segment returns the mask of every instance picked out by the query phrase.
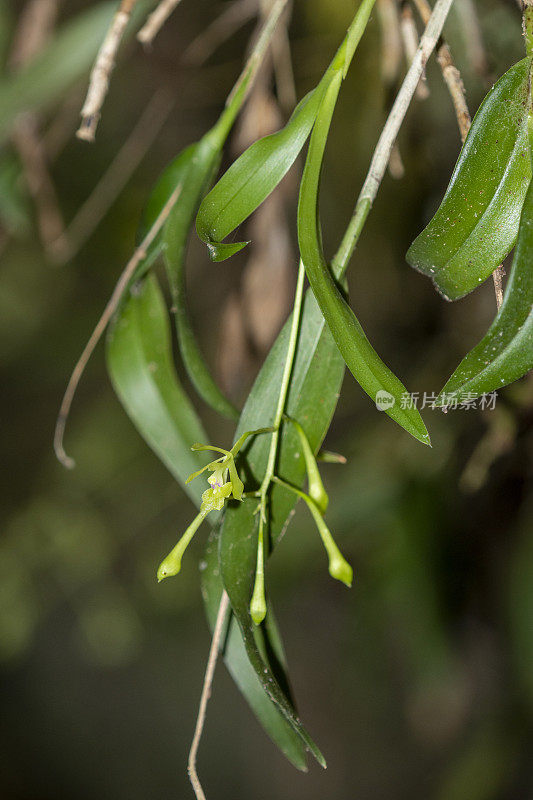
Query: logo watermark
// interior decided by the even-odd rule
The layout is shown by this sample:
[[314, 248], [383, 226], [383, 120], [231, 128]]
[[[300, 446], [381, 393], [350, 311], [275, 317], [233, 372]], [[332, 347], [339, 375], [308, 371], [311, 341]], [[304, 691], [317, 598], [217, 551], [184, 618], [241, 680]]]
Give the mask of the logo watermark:
[[[497, 392], [486, 393], [479, 395], [474, 392], [460, 392], [448, 395], [431, 392], [418, 392], [412, 393], [404, 392], [401, 396], [399, 405], [401, 409], [416, 409], [421, 410], [429, 408], [433, 410], [440, 410], [445, 413], [449, 410], [494, 410], [496, 404]], [[382, 411], [386, 411], [393, 407], [396, 401], [393, 395], [384, 390], [379, 390], [375, 397], [375, 403], [377, 408]]]

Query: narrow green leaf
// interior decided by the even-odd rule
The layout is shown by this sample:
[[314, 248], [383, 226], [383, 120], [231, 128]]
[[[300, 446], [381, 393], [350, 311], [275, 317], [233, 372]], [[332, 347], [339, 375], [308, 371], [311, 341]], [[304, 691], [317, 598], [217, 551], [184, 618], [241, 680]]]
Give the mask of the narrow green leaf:
[[207, 437], [200, 421], [177, 379], [172, 361], [169, 323], [165, 303], [155, 277], [150, 276], [139, 286], [135, 286], [123, 304], [116, 319], [109, 330], [107, 340], [107, 361], [108, 371], [117, 395], [140, 434], [197, 505], [201, 500], [202, 486], [197, 481], [186, 485], [186, 477], [203, 465], [201, 455], [190, 450], [191, 443], [199, 439], [205, 441]]
[[[242, 632], [247, 653], [263, 688], [321, 764], [325, 761], [302, 725], [286, 692], [265, 660], [258, 638], [263, 627], [254, 626], [249, 610], [255, 574], [258, 527], [257, 500], [245, 500], [237, 506], [227, 507], [220, 538], [219, 553], [223, 581]], [[336, 404], [344, 370], [344, 363], [312, 293], [308, 292], [305, 298], [286, 411], [291, 418], [299, 421], [314, 453], [318, 451], [330, 423]], [[288, 345], [291, 320], [289, 319], [272, 348], [257, 378], [241, 416], [235, 438], [245, 431], [273, 423]], [[300, 440], [294, 425], [286, 421], [281, 429], [277, 474], [288, 483], [301, 487], [306, 477], [306, 468]], [[273, 484], [269, 497], [269, 531], [272, 547], [281, 538], [295, 503], [294, 494], [281, 486]], [[267, 465], [270, 442], [269, 435], [254, 438], [248, 448], [243, 448], [247, 476], [246, 489], [250, 490], [259, 486]]]
[[[232, 613], [224, 641], [223, 657], [227, 667], [235, 682], [247, 700], [262, 726], [273, 741], [295, 767], [302, 771], [307, 771], [306, 751], [301, 739], [266, 693], [248, 657], [239, 626]], [[202, 591], [210, 628], [213, 630], [223, 589], [218, 561], [218, 550], [217, 531], [211, 534], [206, 550], [205, 558], [201, 565], [202, 571]], [[275, 670], [281, 683], [287, 685], [285, 656], [270, 606], [264, 625], [261, 629], [261, 649], [265, 654], [270, 654], [271, 669]]]
[[425, 444], [430, 444], [429, 436], [417, 408], [402, 408], [402, 397], [407, 391], [401, 382], [384, 363], [370, 344], [359, 322], [341, 293], [324, 258], [321, 241], [320, 224], [318, 214], [318, 198], [322, 161], [330, 125], [343, 75], [338, 73], [331, 83], [325, 95], [312, 133], [300, 189], [298, 212], [298, 236], [301, 255], [311, 287], [342, 356], [353, 375], [365, 392], [376, 402], [381, 401], [380, 407], [394, 420], [418, 440]]
[[494, 391], [520, 378], [533, 368], [533, 272], [532, 268], [533, 244], [533, 183], [531, 183], [523, 206], [516, 250], [503, 302], [488, 332], [478, 345], [464, 358], [444, 387], [439, 397], [439, 405], [448, 405], [453, 398], [467, 393], [471, 399]]
[[[108, 370], [115, 389], [127, 412], [140, 433], [199, 508], [203, 488], [201, 482], [186, 483], [189, 472], [201, 468], [203, 459], [198, 451], [191, 451], [191, 444], [198, 439], [208, 440], [201, 424], [177, 380], [171, 358], [170, 333], [166, 308], [155, 277], [151, 276], [124, 301], [117, 318], [108, 335], [107, 346]], [[265, 693], [250, 664], [237, 626], [233, 620], [230, 624], [224, 651], [224, 658], [230, 672], [268, 734], [297, 768], [306, 769], [305, 753], [300, 740]], [[222, 591], [215, 549], [209, 548], [203, 573], [203, 594], [210, 624], [213, 628]], [[282, 646], [269, 609], [270, 627], [265, 634], [264, 651], [275, 653], [278, 670], [283, 668]], [[287, 684], [286, 676], [280, 679]]]
[[281, 181], [296, 159], [309, 135], [319, 107], [322, 94], [322, 84], [307, 95], [297, 106], [286, 126], [279, 131], [256, 141], [232, 164], [201, 203], [195, 226], [200, 239], [208, 245], [211, 259], [215, 261], [224, 260], [246, 246], [245, 242], [222, 244], [222, 240], [233, 231], [262, 203]]
[[151, 194], [145, 209], [138, 236], [141, 240], [154, 223], [177, 185], [181, 186], [180, 196], [160, 234], [152, 243], [134, 278], [137, 279], [149, 269], [159, 255], [163, 253], [171, 292], [180, 352], [189, 377], [201, 397], [219, 413], [232, 419], [238, 418], [238, 412], [218, 387], [200, 350], [188, 311], [185, 267], [188, 239], [199, 204], [207, 189], [218, 166], [223, 142], [214, 128], [198, 142], [187, 147], [164, 170]]
[[116, 7], [116, 3], [106, 2], [89, 8], [64, 24], [47, 46], [44, 51], [19, 72], [12, 76], [4, 78], [0, 83], [0, 144], [9, 135], [12, 124], [18, 114], [25, 111], [42, 109], [60, 98], [64, 92], [89, 70], [102, 42]]
[[238, 419], [238, 411], [224, 395], [213, 378], [197, 342], [188, 310], [185, 265], [188, 239], [198, 207], [211, 181], [220, 161], [220, 146], [209, 132], [192, 148], [183, 174], [180, 198], [171, 213], [163, 231], [163, 249], [168, 279], [170, 285], [180, 351], [188, 374], [199, 395], [213, 408], [219, 413], [231, 419]]
[[531, 58], [525, 58], [506, 72], [489, 92], [478, 111], [461, 152], [443, 201], [430, 223], [411, 245], [406, 257], [409, 264], [430, 277], [438, 290], [446, 299], [456, 300], [474, 289], [491, 274], [511, 250], [517, 237], [521, 210], [531, 177], [531, 164], [529, 156], [527, 122], [530, 100], [530, 82]]

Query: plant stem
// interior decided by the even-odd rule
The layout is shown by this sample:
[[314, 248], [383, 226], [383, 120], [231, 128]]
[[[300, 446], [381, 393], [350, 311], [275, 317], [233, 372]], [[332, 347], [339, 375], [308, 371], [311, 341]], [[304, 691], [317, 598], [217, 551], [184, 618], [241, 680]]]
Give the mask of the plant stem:
[[204, 679], [196, 724], [188, 760], [188, 773], [197, 800], [206, 800], [205, 795], [198, 777], [196, 765], [198, 749], [202, 734], [206, 716], [207, 705], [211, 692], [211, 688], [219, 652], [222, 642], [226, 619], [229, 606], [229, 599], [227, 593], [223, 590], [219, 606]]
[[335, 276], [338, 280], [344, 275], [382, 181], [393, 146], [425, 67], [428, 59], [436, 45], [452, 4], [453, 0], [437, 0], [430, 18], [420, 41], [419, 47], [403, 82], [376, 146], [368, 173], [362, 188], [353, 214], [337, 252], [332, 261], [332, 268]]
[[259, 492], [261, 500], [260, 504], [261, 512], [264, 519], [267, 492], [274, 473], [279, 437], [279, 428], [283, 417], [296, 348], [301, 316], [305, 270], [302, 260], [300, 261], [288, 346], [278, 401], [273, 425], [274, 431], [272, 435], [267, 467]]

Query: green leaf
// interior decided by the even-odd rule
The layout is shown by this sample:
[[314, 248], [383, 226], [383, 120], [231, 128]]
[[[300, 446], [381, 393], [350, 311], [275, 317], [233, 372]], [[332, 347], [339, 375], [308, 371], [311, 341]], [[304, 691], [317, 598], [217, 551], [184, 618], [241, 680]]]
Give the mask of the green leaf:
[[[242, 632], [247, 653], [264, 690], [321, 764], [325, 763], [323, 757], [303, 727], [286, 692], [265, 660], [260, 641], [262, 628], [254, 625], [249, 610], [255, 574], [258, 527], [257, 500], [247, 499], [241, 503], [227, 508], [220, 537], [219, 554], [223, 581]], [[344, 363], [312, 293], [308, 292], [304, 301], [301, 323], [286, 410], [288, 416], [299, 421], [314, 453], [318, 451], [329, 425], [335, 408], [344, 371]], [[291, 320], [289, 319], [274, 344], [257, 378], [241, 415], [235, 439], [244, 431], [273, 424], [288, 344]], [[276, 472], [285, 481], [301, 488], [307, 473], [299, 436], [293, 424], [286, 420], [281, 428], [279, 457]], [[273, 484], [269, 497], [269, 531], [271, 546], [275, 545], [283, 534], [295, 503], [294, 494], [281, 486]], [[258, 487], [266, 469], [270, 444], [270, 436], [255, 437], [248, 448], [242, 448], [247, 491]]]
[[163, 232], [163, 250], [174, 310], [180, 351], [188, 374], [199, 395], [217, 412], [231, 419], [238, 419], [238, 411], [224, 395], [213, 378], [198, 345], [188, 310], [185, 265], [188, 238], [200, 202], [211, 182], [220, 160], [220, 146], [209, 132], [199, 143], [188, 148], [189, 154], [181, 177], [182, 185], [180, 196], [170, 215]]
[[181, 185], [180, 195], [160, 233], [152, 243], [143, 262], [139, 265], [134, 279], [138, 278], [149, 269], [160, 254], [164, 253], [165, 262], [173, 303], [179, 348], [188, 375], [200, 396], [219, 413], [231, 419], [238, 419], [238, 412], [233, 405], [224, 395], [213, 378], [197, 342], [188, 310], [185, 267], [188, 239], [199, 204], [206, 191], [219, 164], [223, 140], [216, 126], [199, 141], [189, 146], [176, 157], [163, 172], [149, 198], [139, 230], [138, 239], [142, 240], [154, 223], [177, 185]]
[[379, 398], [386, 401], [382, 407], [388, 415], [418, 440], [425, 444], [430, 444], [429, 436], [417, 408], [402, 408], [402, 397], [407, 392], [402, 383], [383, 362], [371, 345], [355, 315], [341, 293], [325, 260], [322, 248], [318, 206], [318, 198], [322, 161], [330, 125], [343, 75], [338, 73], [329, 86], [320, 109], [311, 138], [300, 189], [298, 212], [298, 236], [301, 256], [312, 289], [341, 354], [354, 377], [366, 393], [375, 401]]
[[[245, 697], [266, 732], [294, 766], [303, 771], [307, 770], [305, 748], [300, 737], [265, 692], [259, 679], [248, 657], [238, 623], [232, 613], [224, 640], [223, 656], [225, 663], [235, 682]], [[218, 561], [218, 545], [217, 534], [215, 530], [210, 537], [202, 566], [202, 592], [210, 627], [213, 631], [223, 590]], [[287, 686], [285, 658], [281, 642], [270, 607], [261, 633], [263, 640], [261, 646], [263, 652], [270, 655], [269, 663], [278, 675], [278, 680]]]
[[446, 299], [455, 300], [476, 288], [501, 262], [511, 250], [517, 237], [521, 210], [531, 177], [531, 164], [529, 156], [527, 122], [530, 100], [530, 83], [531, 58], [525, 58], [505, 73], [487, 95], [476, 115], [460, 155], [444, 198], [433, 219], [412, 244], [406, 257], [409, 264], [430, 277], [438, 290]]
[[186, 485], [186, 477], [204, 464], [199, 454], [190, 450], [191, 443], [198, 440], [207, 441], [207, 436], [200, 421], [177, 379], [172, 361], [169, 323], [165, 303], [155, 277], [150, 276], [139, 286], [135, 286], [123, 304], [107, 335], [107, 366], [115, 391], [140, 434], [197, 505], [201, 500], [202, 486], [197, 481]]
[[62, 97], [65, 91], [90, 69], [105, 35], [116, 8], [116, 3], [105, 2], [90, 8], [63, 25], [44, 50], [24, 68], [13, 76], [4, 78], [0, 83], [0, 144], [7, 138], [14, 120], [20, 112], [41, 110]]
[[238, 227], [268, 196], [280, 182], [295, 161], [310, 133], [319, 107], [323, 89], [321, 85], [306, 95], [297, 106], [286, 126], [276, 133], [265, 137], [253, 143], [228, 169], [201, 203], [195, 226], [200, 239], [208, 245], [212, 261], [224, 260], [245, 247], [247, 242], [223, 244], [222, 240]]
[[438, 405], [447, 405], [454, 396], [468, 393], [471, 399], [496, 390], [520, 378], [533, 368], [533, 272], [532, 268], [533, 244], [533, 183], [531, 183], [527, 193], [522, 212], [516, 250], [503, 302], [493, 323], [484, 338], [461, 362], [440, 393]]
[[[197, 439], [208, 441], [201, 424], [177, 380], [171, 358], [170, 333], [166, 308], [156, 279], [150, 275], [125, 301], [108, 335], [107, 344], [108, 371], [119, 398], [139, 432], [199, 508], [203, 488], [201, 482], [187, 483], [188, 474], [204, 465], [202, 455], [190, 448]], [[250, 664], [237, 625], [230, 621], [224, 652], [225, 661], [233, 677], [267, 732], [294, 765], [301, 769], [306, 767], [305, 754], [299, 738], [267, 697]], [[222, 590], [217, 562], [210, 547], [203, 572], [203, 595], [210, 623], [213, 628]], [[282, 646], [270, 611], [270, 628], [265, 632], [264, 651], [275, 653], [278, 670], [283, 666]]]

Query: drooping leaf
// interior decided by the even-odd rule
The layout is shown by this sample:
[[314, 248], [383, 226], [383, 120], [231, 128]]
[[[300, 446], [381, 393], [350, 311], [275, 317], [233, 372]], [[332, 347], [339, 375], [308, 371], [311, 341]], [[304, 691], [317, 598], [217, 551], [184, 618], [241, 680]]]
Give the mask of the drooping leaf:
[[198, 344], [189, 314], [186, 289], [185, 265], [188, 240], [198, 206], [218, 166], [223, 139], [216, 133], [216, 127], [198, 142], [187, 147], [164, 170], [151, 194], [145, 209], [138, 234], [139, 241], [143, 238], [154, 223], [177, 185], [181, 187], [179, 197], [159, 235], [153, 241], [136, 273], [136, 280], [150, 268], [159, 255], [163, 253], [170, 287], [180, 352], [189, 377], [201, 397], [220, 414], [233, 419], [238, 418], [238, 412], [233, 405], [224, 395], [213, 378]]
[[447, 405], [455, 397], [468, 393], [471, 399], [494, 391], [520, 378], [533, 368], [533, 182], [528, 190], [522, 211], [518, 238], [510, 276], [506, 288], [503, 302], [488, 332], [478, 345], [469, 352], [447, 382], [439, 396], [439, 405]]
[[[223, 581], [242, 632], [247, 653], [263, 688], [321, 764], [325, 761], [302, 725], [289, 698], [264, 657], [260, 641], [261, 629], [254, 625], [249, 609], [255, 574], [258, 529], [257, 500], [247, 499], [238, 505], [227, 508], [220, 537], [219, 554]], [[304, 301], [300, 330], [286, 409], [288, 416], [299, 421], [314, 453], [318, 451], [330, 423], [336, 404], [344, 370], [344, 363], [312, 293], [308, 292]], [[257, 378], [241, 415], [236, 438], [244, 431], [272, 424], [288, 346], [290, 325], [290, 318], [274, 344]], [[282, 424], [279, 455], [276, 472], [283, 480], [302, 487], [306, 474], [305, 462], [296, 428], [288, 421]], [[281, 486], [273, 484], [269, 497], [269, 530], [271, 545], [275, 545], [283, 533], [295, 502], [294, 494]], [[247, 492], [259, 485], [266, 468], [270, 444], [270, 436], [262, 436], [254, 439], [249, 448], [244, 448]]]
[[[232, 613], [224, 639], [223, 655], [227, 668], [266, 732], [294, 766], [303, 771], [307, 771], [306, 758], [306, 751], [301, 739], [266, 693], [248, 657], [239, 626]], [[202, 564], [202, 591], [210, 628], [214, 628], [223, 588], [218, 561], [218, 544], [216, 530], [211, 534]], [[261, 630], [262, 639], [261, 650], [270, 656], [270, 663], [278, 675], [278, 680], [286, 686], [287, 682], [285, 658], [279, 634], [269, 605], [265, 625]]]
[[238, 419], [238, 411], [222, 392], [213, 378], [199, 347], [193, 328], [188, 309], [186, 286], [185, 262], [188, 239], [198, 207], [210, 183], [220, 161], [220, 149], [209, 134], [195, 146], [184, 174], [180, 198], [171, 213], [163, 233], [163, 249], [168, 278], [170, 286], [181, 355], [189, 376], [200, 396], [213, 408], [221, 414], [232, 419]]
[[107, 363], [109, 375], [122, 404], [141, 435], [197, 505], [201, 500], [202, 486], [196, 482], [185, 485], [187, 476], [204, 464], [199, 454], [190, 450], [192, 442], [207, 439], [203, 426], [177, 379], [172, 361], [168, 314], [160, 289], [154, 276], [148, 276], [140, 286], [136, 286], [122, 305], [118, 315], [107, 334]]
[[341, 293], [325, 260], [322, 248], [318, 207], [318, 198], [322, 161], [330, 125], [343, 75], [339, 71], [326, 92], [312, 133], [300, 189], [298, 212], [298, 236], [301, 255], [311, 287], [342, 356], [353, 375], [365, 392], [375, 401], [380, 397], [386, 400], [382, 408], [395, 421], [422, 443], [430, 444], [429, 436], [417, 408], [402, 408], [402, 397], [407, 394], [405, 387], [384, 363], [371, 345], [355, 315]]
[[476, 288], [501, 262], [511, 250], [516, 240], [522, 206], [531, 177], [531, 167], [528, 144], [528, 115], [530, 100], [530, 82], [531, 58], [527, 57], [510, 68], [489, 92], [478, 111], [461, 152], [443, 201], [429, 224], [411, 245], [406, 257], [409, 264], [430, 277], [446, 299], [455, 300]]
[[17, 115], [23, 112], [40, 110], [59, 99], [65, 91], [90, 69], [112, 18], [116, 3], [106, 2], [97, 4], [80, 13], [62, 26], [43, 51], [18, 73], [0, 80], [0, 144], [5, 140]]
[[[107, 346], [107, 360], [109, 373], [117, 394], [139, 432], [199, 508], [203, 488], [201, 482], [187, 482], [188, 475], [203, 464], [202, 454], [189, 448], [196, 440], [208, 440], [200, 422], [178, 382], [171, 359], [170, 332], [166, 308], [156, 279], [151, 275], [124, 301], [117, 318], [108, 335]], [[266, 731], [294, 765], [301, 769], [306, 767], [305, 752], [300, 740], [265, 693], [246, 655], [242, 639], [235, 621], [230, 621], [224, 651], [226, 665]], [[203, 594], [210, 625], [214, 625], [222, 590], [216, 554], [207, 556], [203, 577]], [[275, 653], [278, 666], [283, 671], [283, 654], [279, 636], [269, 608], [270, 629], [265, 632], [264, 646], [266, 651]], [[216, 515], [210, 514], [210, 521], [216, 521]], [[286, 675], [282, 680], [287, 684]]]
[[203, 200], [199, 209], [196, 224], [198, 236], [207, 244], [212, 261], [221, 261], [236, 253], [246, 246], [246, 242], [228, 244], [221, 242], [262, 203], [280, 182], [295, 161], [309, 135], [319, 107], [322, 90], [321, 85], [303, 98], [296, 108], [286, 126], [279, 131], [256, 141], [233, 163]]

